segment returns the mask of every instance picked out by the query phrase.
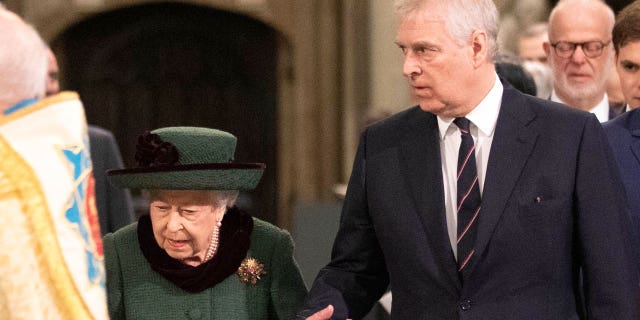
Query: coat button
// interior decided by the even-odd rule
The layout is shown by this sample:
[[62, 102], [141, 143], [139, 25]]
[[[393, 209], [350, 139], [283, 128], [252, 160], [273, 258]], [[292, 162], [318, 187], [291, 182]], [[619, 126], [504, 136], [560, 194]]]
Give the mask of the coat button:
[[472, 301], [468, 299], [463, 301], [459, 304], [461, 310], [466, 311], [470, 310], [472, 306]]

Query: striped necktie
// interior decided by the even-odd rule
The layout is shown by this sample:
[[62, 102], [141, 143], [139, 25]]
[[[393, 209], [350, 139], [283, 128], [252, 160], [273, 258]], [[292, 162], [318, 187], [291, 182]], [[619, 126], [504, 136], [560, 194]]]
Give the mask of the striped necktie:
[[458, 271], [462, 273], [475, 254], [474, 243], [476, 235], [478, 216], [481, 206], [481, 199], [478, 182], [478, 178], [475, 155], [475, 147], [473, 139], [470, 133], [470, 121], [466, 118], [457, 118], [453, 121], [461, 131], [461, 143], [459, 151], [457, 177], [457, 249]]

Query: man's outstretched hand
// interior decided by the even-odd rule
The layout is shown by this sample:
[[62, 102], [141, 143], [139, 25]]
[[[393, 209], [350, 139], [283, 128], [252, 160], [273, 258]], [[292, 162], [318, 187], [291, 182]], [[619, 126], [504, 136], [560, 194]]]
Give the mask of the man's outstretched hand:
[[332, 305], [328, 305], [327, 307], [319, 311], [307, 318], [305, 319], [308, 320], [329, 320], [333, 314], [334, 310], [333, 306]]

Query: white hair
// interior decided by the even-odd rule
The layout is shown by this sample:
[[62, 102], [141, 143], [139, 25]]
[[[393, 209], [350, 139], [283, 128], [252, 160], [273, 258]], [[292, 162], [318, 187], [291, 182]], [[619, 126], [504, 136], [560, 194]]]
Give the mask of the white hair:
[[213, 200], [214, 206], [219, 207], [223, 205], [229, 208], [234, 206], [239, 195], [239, 190], [217, 190], [215, 191], [211, 191]]
[[401, 17], [405, 17], [423, 8], [427, 4], [442, 6], [446, 10], [445, 25], [447, 30], [460, 46], [468, 43], [473, 32], [476, 31], [482, 31], [486, 32], [488, 39], [488, 57], [493, 62], [498, 52], [497, 38], [499, 29], [498, 16], [498, 10], [492, 0], [396, 0], [395, 5], [396, 13]]
[[47, 46], [33, 27], [24, 22], [20, 17], [5, 9], [0, 8], [0, 63], [0, 110], [4, 109], [24, 100], [32, 98], [40, 98], [44, 96], [47, 73]]
[[[229, 208], [235, 206], [239, 194], [239, 190], [185, 190], [183, 191], [203, 192], [207, 192], [210, 200], [210, 204], [215, 207], [225, 206]], [[142, 196], [150, 202], [158, 199], [160, 193], [167, 190], [151, 189], [142, 190]]]

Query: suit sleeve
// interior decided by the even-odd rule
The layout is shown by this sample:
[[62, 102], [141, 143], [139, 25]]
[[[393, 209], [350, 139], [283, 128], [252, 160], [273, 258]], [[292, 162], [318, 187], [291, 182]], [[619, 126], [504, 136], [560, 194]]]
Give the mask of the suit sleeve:
[[[131, 196], [128, 190], [117, 188], [110, 184], [108, 185], [109, 207], [109, 217], [110, 223], [108, 232], [114, 232], [134, 221], [134, 214]], [[111, 152], [107, 152], [105, 161], [108, 163], [108, 168], [123, 168], [123, 163], [120, 152], [114, 137], [110, 133], [108, 140], [108, 145]]]
[[333, 319], [360, 318], [364, 316], [385, 291], [389, 283], [389, 279], [382, 251], [379, 245], [367, 206], [366, 189], [366, 130], [361, 138], [348, 187], [342, 212], [339, 230], [334, 243], [331, 262], [319, 272], [307, 297], [304, 307], [298, 315], [298, 319], [302, 319], [324, 308], [331, 303], [334, 307]]
[[123, 167], [121, 155], [115, 139], [111, 132], [91, 125], [89, 133], [91, 154], [94, 170], [94, 174], [96, 185], [96, 202], [100, 219], [101, 232], [104, 236], [107, 233], [116, 231], [120, 228], [133, 222], [134, 218], [134, 213], [131, 196], [128, 190], [117, 188], [110, 184], [106, 176], [106, 171], [110, 169], [118, 169]]
[[577, 211], [577, 227], [584, 277], [585, 303], [589, 319], [640, 319], [640, 289], [637, 269], [634, 264], [634, 256], [630, 244], [631, 237], [630, 222], [625, 201], [623, 188], [616, 165], [603, 130], [595, 117], [591, 117], [584, 128], [579, 154], [576, 176], [575, 199]]
[[119, 257], [116, 249], [115, 238], [113, 234], [109, 233], [103, 239], [104, 252], [105, 260], [106, 278], [107, 298], [109, 315], [111, 320], [125, 319], [123, 301], [123, 291]]
[[274, 274], [270, 290], [271, 304], [275, 311], [273, 315], [275, 319], [284, 320], [292, 319], [307, 293], [307, 290], [298, 266], [293, 257], [293, 251], [294, 247], [292, 239], [288, 232], [283, 231], [278, 234], [272, 258], [273, 272]]

